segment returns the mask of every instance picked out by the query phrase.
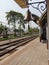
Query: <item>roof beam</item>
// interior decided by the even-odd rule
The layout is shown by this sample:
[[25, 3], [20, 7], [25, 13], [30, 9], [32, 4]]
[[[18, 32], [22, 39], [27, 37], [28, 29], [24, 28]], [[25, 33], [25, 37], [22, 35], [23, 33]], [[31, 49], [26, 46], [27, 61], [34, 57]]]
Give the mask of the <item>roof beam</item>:
[[27, 8], [28, 6], [26, 4], [26, 0], [14, 0], [19, 6], [23, 8]]

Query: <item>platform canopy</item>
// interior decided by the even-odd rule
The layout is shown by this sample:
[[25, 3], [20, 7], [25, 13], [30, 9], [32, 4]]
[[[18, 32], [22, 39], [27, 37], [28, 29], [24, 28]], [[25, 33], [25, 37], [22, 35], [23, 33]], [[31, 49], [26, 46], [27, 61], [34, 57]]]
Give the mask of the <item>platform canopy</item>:
[[47, 11], [45, 11], [41, 17], [40, 16], [39, 23], [40, 25], [44, 25], [47, 21]]
[[28, 6], [26, 4], [26, 0], [14, 0], [18, 5], [19, 3], [19, 6], [23, 8], [27, 8]]

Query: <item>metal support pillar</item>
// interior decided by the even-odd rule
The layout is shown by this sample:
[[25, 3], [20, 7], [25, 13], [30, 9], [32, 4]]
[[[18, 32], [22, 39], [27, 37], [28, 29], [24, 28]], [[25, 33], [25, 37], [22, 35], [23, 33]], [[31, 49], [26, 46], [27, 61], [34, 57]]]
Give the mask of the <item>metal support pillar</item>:
[[45, 0], [47, 1], [47, 22], [48, 24], [47, 33], [48, 45], [48, 65], [49, 65], [49, 33], [48, 35], [49, 31], [49, 0]]

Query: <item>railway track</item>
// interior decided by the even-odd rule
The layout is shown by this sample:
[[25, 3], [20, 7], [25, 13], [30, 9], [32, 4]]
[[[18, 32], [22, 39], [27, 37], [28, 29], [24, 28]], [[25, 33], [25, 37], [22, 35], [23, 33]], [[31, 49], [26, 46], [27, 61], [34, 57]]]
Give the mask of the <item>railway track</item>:
[[11, 52], [11, 50], [13, 54], [14, 50], [16, 51], [17, 48], [26, 44], [32, 40], [38, 37], [39, 36], [31, 36], [29, 37], [28, 37], [21, 39], [8, 43], [0, 44], [0, 57], [2, 57], [7, 54]]

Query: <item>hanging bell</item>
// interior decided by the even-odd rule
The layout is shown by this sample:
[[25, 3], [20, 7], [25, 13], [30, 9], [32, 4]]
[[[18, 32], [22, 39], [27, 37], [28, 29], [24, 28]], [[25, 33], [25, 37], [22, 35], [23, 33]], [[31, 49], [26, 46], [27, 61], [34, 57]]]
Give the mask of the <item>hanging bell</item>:
[[27, 14], [24, 19], [24, 20], [29, 21], [31, 20], [31, 14], [28, 8]]

